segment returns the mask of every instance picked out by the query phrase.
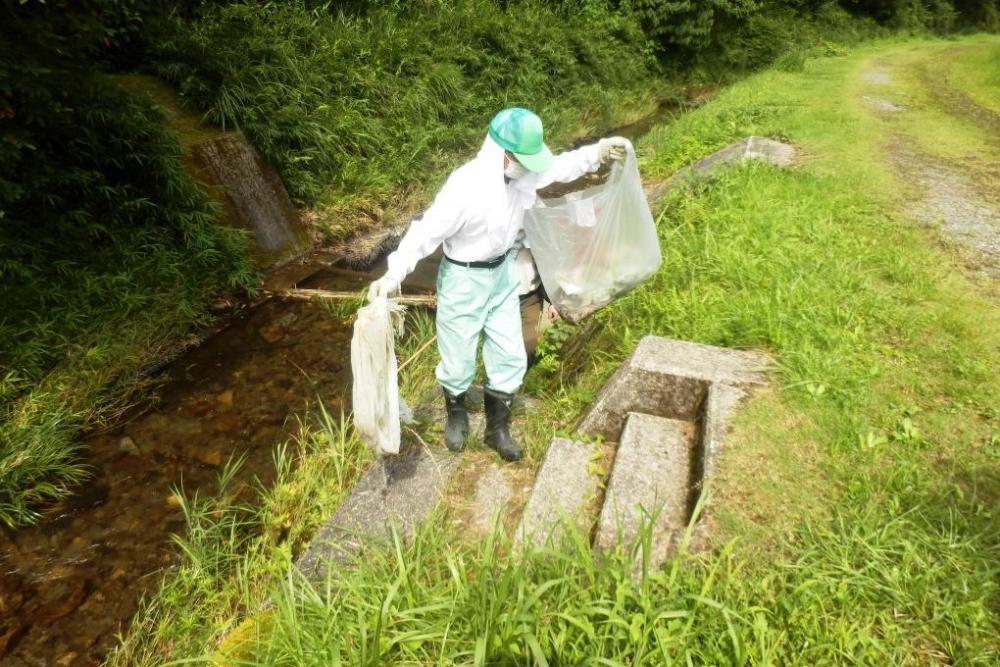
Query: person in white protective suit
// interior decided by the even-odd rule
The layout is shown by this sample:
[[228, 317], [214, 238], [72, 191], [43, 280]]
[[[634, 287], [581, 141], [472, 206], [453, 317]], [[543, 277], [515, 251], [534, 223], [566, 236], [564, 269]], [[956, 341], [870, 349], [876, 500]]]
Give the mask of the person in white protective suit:
[[521, 459], [522, 451], [510, 433], [511, 406], [527, 369], [518, 296], [520, 285], [514, 250], [523, 235], [524, 211], [536, 202], [536, 191], [554, 182], [570, 182], [612, 160], [625, 157], [627, 141], [616, 136], [554, 157], [544, 142], [542, 121], [527, 109], [511, 108], [499, 112], [490, 122], [487, 135], [476, 157], [454, 171], [423, 215], [414, 219], [395, 252], [389, 255], [387, 273], [369, 286], [369, 298], [398, 295], [401, 283], [419, 261], [443, 244], [444, 254], [437, 276], [437, 341], [441, 360], [436, 369], [436, 379], [443, 389], [447, 413], [444, 439], [449, 450], [460, 451], [470, 430], [464, 397], [475, 376], [477, 347], [482, 336], [487, 381], [484, 390], [485, 442], [509, 462]]

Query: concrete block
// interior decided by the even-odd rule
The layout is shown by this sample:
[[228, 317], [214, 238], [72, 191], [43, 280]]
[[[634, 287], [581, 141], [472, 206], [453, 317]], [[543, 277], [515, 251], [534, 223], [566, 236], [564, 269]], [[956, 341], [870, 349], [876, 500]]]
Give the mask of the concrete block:
[[489, 466], [477, 480], [471, 508], [471, 520], [473, 530], [480, 535], [487, 535], [492, 531], [498, 515], [506, 512], [514, 493], [508, 474], [509, 466], [502, 468], [494, 464]]
[[789, 167], [793, 165], [795, 157], [795, 149], [793, 145], [759, 136], [750, 136], [715, 152], [710, 155], [679, 171], [665, 181], [651, 186], [644, 191], [651, 204], [668, 192], [693, 178], [708, 176], [722, 168], [749, 160], [760, 161], [780, 167]]
[[703, 432], [702, 436], [700, 470], [696, 470], [696, 481], [710, 479], [714, 471], [715, 460], [724, 438], [729, 429], [729, 422], [739, 403], [746, 396], [746, 390], [736, 386], [716, 383], [709, 387], [703, 420]]
[[210, 193], [224, 204], [226, 219], [229, 224], [248, 229], [253, 233], [260, 259], [268, 265], [297, 254], [309, 247], [308, 234], [277, 172], [248, 141], [242, 133], [237, 131], [224, 134], [193, 145], [190, 149], [192, 163], [195, 167], [196, 177], [208, 185]]
[[707, 391], [707, 383], [695, 378], [656, 372], [626, 361], [606, 384], [577, 427], [579, 433], [593, 437], [600, 437], [609, 442], [618, 442], [628, 413], [635, 412], [686, 420], [696, 419]]
[[[701, 430], [700, 441], [694, 449], [691, 489], [690, 499], [693, 507], [713, 477], [719, 452], [730, 427], [730, 421], [747, 392], [744, 388], [714, 382], [709, 388], [700, 425]], [[699, 550], [709, 543], [709, 523], [699, 520], [712, 511], [710, 500], [702, 505], [700, 517], [692, 532], [689, 547], [693, 550]]]
[[755, 384], [762, 385], [766, 380], [764, 372], [770, 364], [769, 358], [763, 353], [725, 348], [647, 335], [640, 342], [633, 354], [639, 367], [659, 373], [691, 377], [706, 381], [736, 385]]
[[515, 536], [515, 545], [523, 544], [541, 546], [549, 542], [556, 544], [565, 536], [564, 520], [576, 521], [578, 528], [587, 535], [594, 520], [589, 510], [598, 496], [600, 479], [590, 471], [590, 464], [598, 450], [592, 444], [557, 437], [552, 439], [543, 461], [538, 471], [534, 485]]
[[794, 160], [795, 150], [792, 145], [759, 136], [751, 136], [720, 150], [698, 161], [689, 168], [693, 172], [704, 175], [712, 173], [724, 166], [740, 163], [749, 160], [759, 161], [781, 167], [791, 166]]
[[640, 528], [644, 520], [651, 521], [650, 568], [658, 567], [671, 553], [676, 536], [682, 532], [688, 521], [692, 504], [691, 490], [697, 440], [696, 423], [630, 412], [621, 437], [594, 540], [594, 547], [605, 551], [612, 550], [619, 542], [629, 550], [640, 536]]
[[594, 437], [599, 436], [610, 442], [618, 441], [627, 413], [634, 412], [689, 421], [698, 420], [710, 383], [722, 383], [738, 386], [764, 383], [764, 372], [769, 359], [761, 353], [728, 349], [647, 335], [642, 339], [634, 352], [605, 385], [576, 428], [579, 432]]
[[320, 529], [306, 550], [297, 561], [298, 568], [307, 576], [316, 580], [323, 580], [331, 563], [338, 564], [350, 560], [367, 543], [384, 541], [390, 537], [393, 525], [403, 536], [409, 536], [427, 517], [439, 503], [449, 480], [460, 458], [445, 452], [423, 449], [417, 449], [375, 461], [365, 473], [342, 505]]

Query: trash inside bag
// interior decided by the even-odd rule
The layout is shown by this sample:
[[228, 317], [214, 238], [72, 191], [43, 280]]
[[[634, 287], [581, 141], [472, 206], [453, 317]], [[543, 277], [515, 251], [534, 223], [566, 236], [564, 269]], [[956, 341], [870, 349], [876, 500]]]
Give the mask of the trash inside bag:
[[377, 455], [398, 454], [400, 445], [400, 400], [398, 392], [397, 363], [394, 346], [396, 338], [402, 334], [405, 307], [392, 300], [380, 297], [358, 310], [351, 342], [351, 358], [353, 381], [352, 394], [355, 426], [361, 437]]
[[540, 277], [551, 302], [563, 318], [576, 322], [623, 295], [654, 274], [660, 266], [661, 256], [654, 222], [641, 183], [634, 148], [629, 143], [625, 160], [615, 162], [606, 183], [558, 198], [541, 199], [526, 213], [524, 227]]

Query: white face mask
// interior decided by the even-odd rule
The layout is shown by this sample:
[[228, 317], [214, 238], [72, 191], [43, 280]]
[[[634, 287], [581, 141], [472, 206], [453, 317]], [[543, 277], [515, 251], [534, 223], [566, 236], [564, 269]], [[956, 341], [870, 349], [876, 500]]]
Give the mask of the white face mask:
[[504, 170], [504, 175], [508, 178], [512, 180], [519, 178], [528, 173], [526, 168], [518, 162], [516, 160], [508, 159], [508, 163]]

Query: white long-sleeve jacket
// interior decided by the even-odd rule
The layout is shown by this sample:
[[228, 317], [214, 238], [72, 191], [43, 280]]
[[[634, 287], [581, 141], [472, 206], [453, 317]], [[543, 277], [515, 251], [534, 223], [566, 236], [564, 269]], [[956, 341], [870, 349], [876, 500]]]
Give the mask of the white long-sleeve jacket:
[[504, 149], [487, 136], [477, 156], [453, 172], [423, 215], [413, 220], [395, 252], [388, 256], [388, 269], [386, 276], [399, 283], [412, 271], [416, 264], [443, 243], [445, 255], [457, 261], [483, 261], [502, 255], [512, 247], [523, 227], [524, 211], [536, 202], [536, 191], [554, 182], [569, 182], [600, 167], [598, 146], [594, 144], [556, 155], [550, 168], [541, 173], [531, 173], [506, 183], [503, 175]]

